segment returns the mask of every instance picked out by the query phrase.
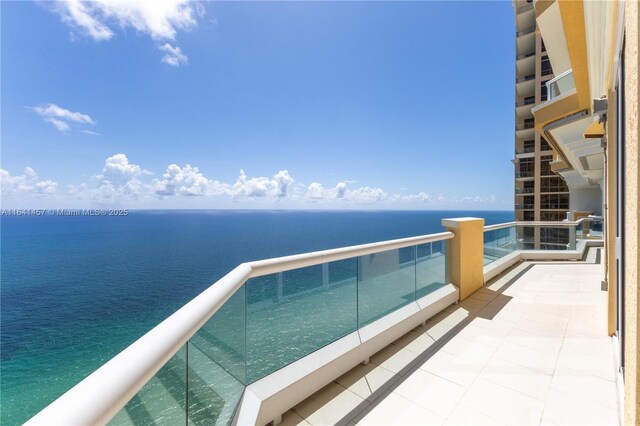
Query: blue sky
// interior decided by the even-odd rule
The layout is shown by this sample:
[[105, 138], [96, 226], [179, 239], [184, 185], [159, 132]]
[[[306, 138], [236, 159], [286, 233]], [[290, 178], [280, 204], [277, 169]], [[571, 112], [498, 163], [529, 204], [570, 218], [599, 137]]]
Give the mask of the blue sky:
[[1, 2], [1, 95], [2, 207], [257, 208], [511, 209], [513, 204], [514, 24], [511, 2], [224, 2], [186, 3], [182, 1], [122, 3], [101, 0], [93, 3]]

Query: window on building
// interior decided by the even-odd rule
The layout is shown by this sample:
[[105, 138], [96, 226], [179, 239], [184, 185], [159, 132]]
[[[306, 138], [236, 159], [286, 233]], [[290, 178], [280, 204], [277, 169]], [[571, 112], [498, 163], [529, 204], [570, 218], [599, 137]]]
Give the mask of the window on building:
[[542, 137], [540, 141], [541, 147], [540, 145], [540, 150], [543, 151], [548, 151], [552, 150], [552, 149], [547, 140], [543, 137]]
[[516, 177], [524, 178], [527, 177], [534, 177], [535, 169], [535, 163], [534, 158], [523, 158], [518, 161], [517, 168]]
[[535, 140], [527, 140], [523, 142], [524, 153], [530, 153], [535, 152]]
[[569, 210], [569, 194], [541, 194], [540, 199], [540, 209], [559, 210]]
[[546, 156], [541, 156], [540, 161], [540, 168], [541, 176], [553, 176], [556, 174], [551, 170], [551, 166], [550, 163], [553, 159], [553, 156], [549, 155], [544, 155]]
[[548, 75], [553, 74], [553, 72], [550, 61], [548, 56], [544, 56], [541, 60], [541, 75], [544, 76]]
[[558, 176], [554, 176], [541, 179], [540, 188], [540, 193], [561, 192], [569, 192], [568, 186], [567, 186], [565, 180]]

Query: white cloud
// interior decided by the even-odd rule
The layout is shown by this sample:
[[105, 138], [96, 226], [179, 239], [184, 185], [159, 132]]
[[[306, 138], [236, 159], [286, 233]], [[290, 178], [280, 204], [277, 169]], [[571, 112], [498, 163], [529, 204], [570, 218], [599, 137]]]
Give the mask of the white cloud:
[[142, 174], [142, 170], [140, 166], [129, 162], [128, 157], [124, 154], [116, 154], [107, 158], [102, 171], [102, 175], [97, 176], [99, 180], [119, 185], [128, 182]]
[[422, 202], [426, 202], [431, 200], [431, 199], [430, 195], [424, 192], [421, 192], [417, 194], [403, 195], [397, 195], [396, 197], [398, 200], [412, 202], [417, 201]]
[[347, 190], [345, 182], [339, 182], [335, 187], [331, 188], [324, 188], [323, 185], [317, 182], [314, 182], [309, 185], [307, 189], [307, 197], [313, 200], [341, 199], [345, 198], [345, 195]]
[[26, 167], [24, 170], [22, 175], [12, 175], [6, 170], [0, 168], [0, 183], [1, 193], [4, 195], [39, 194], [52, 194], [56, 192], [57, 188], [57, 183], [50, 180], [40, 180], [34, 170], [30, 167]]
[[71, 127], [71, 124], [82, 125], [88, 124], [95, 125], [95, 121], [87, 114], [79, 112], [74, 112], [54, 104], [44, 104], [30, 108], [35, 112], [45, 119], [45, 121], [51, 123], [58, 130], [62, 132], [70, 131]]
[[289, 188], [295, 181], [286, 169], [276, 173], [272, 178], [262, 177], [247, 178], [244, 170], [240, 170], [240, 175], [234, 184], [228, 188], [228, 193], [235, 198], [255, 198], [272, 197], [278, 199], [287, 197]]
[[188, 59], [186, 55], [183, 54], [180, 47], [176, 46], [175, 47], [168, 43], [166, 43], [158, 48], [167, 54], [162, 58], [162, 62], [175, 67], [188, 63]]
[[[61, 2], [56, 2], [53, 9], [61, 16], [62, 21], [81, 34], [98, 41], [108, 40], [114, 37], [115, 33], [112, 28], [116, 26], [124, 29], [131, 28], [141, 34], [147, 35], [157, 42], [164, 41], [175, 41], [178, 31], [188, 31], [196, 27], [198, 18], [204, 14], [204, 7], [199, 3], [183, 0], [138, 0], [134, 1], [122, 0], [95, 0], [89, 1], [69, 0]], [[164, 51], [168, 47], [173, 50], [163, 57], [162, 61], [175, 67], [187, 62], [187, 58], [178, 47], [167, 43], [159, 47]]]
[[89, 181], [67, 186], [66, 191], [57, 190], [58, 184], [50, 180], [41, 180], [31, 168], [27, 167], [21, 175], [15, 176], [0, 168], [0, 176], [3, 195], [15, 195], [6, 199], [13, 203], [17, 201], [40, 205], [45, 194], [52, 194], [46, 198], [63, 207], [76, 207], [80, 204], [87, 207], [115, 205], [131, 208], [251, 208], [264, 207], [303, 208], [311, 203], [320, 208], [394, 208], [407, 209], [434, 208], [469, 209], [505, 207], [510, 207], [510, 203], [498, 201], [494, 195], [454, 196], [440, 195], [433, 197], [424, 192], [391, 195], [381, 187], [362, 186], [355, 188], [346, 181], [340, 181], [334, 186], [325, 186], [318, 181], [307, 185], [296, 181], [288, 170], [280, 170], [270, 177], [260, 176], [250, 177], [242, 169], [236, 181], [224, 182], [207, 177], [198, 167], [187, 164], [182, 167], [172, 162], [158, 178], [150, 178], [151, 173], [138, 164], [132, 163], [125, 154], [119, 153], [106, 158], [102, 170]]
[[156, 194], [169, 196], [174, 195], [197, 196], [201, 196], [206, 195], [210, 182], [199, 170], [199, 169], [188, 164], [182, 168], [175, 164], [171, 164], [163, 175], [163, 179], [155, 181], [155, 190]]

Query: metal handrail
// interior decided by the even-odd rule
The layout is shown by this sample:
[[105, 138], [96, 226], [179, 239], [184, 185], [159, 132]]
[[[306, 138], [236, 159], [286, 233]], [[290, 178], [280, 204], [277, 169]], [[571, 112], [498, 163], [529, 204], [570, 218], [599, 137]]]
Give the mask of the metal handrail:
[[243, 263], [238, 266], [159, 324], [38, 413], [25, 424], [32, 425], [70, 424], [74, 425], [107, 424], [127, 403], [224, 304], [249, 278], [391, 250], [455, 238], [453, 232], [448, 231], [439, 233], [307, 253]]
[[552, 227], [568, 227], [577, 226], [583, 222], [593, 220], [603, 220], [601, 219], [596, 219], [585, 217], [587, 218], [581, 218], [576, 221], [515, 221], [504, 223], [484, 226], [484, 232], [516, 226], [529, 226]]

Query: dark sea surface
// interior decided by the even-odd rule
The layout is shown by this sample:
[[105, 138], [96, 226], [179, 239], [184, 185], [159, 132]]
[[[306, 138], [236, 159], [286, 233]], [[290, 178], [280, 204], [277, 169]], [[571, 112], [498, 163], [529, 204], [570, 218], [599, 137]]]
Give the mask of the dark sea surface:
[[124, 217], [69, 217], [53, 216], [31, 217], [1, 217], [0, 334], [1, 377], [0, 422], [4, 425], [21, 424], [240, 263], [246, 261], [426, 234], [444, 231], [439, 222], [443, 217], [483, 217], [488, 225], [514, 220], [512, 211], [177, 211], [133, 211]]

